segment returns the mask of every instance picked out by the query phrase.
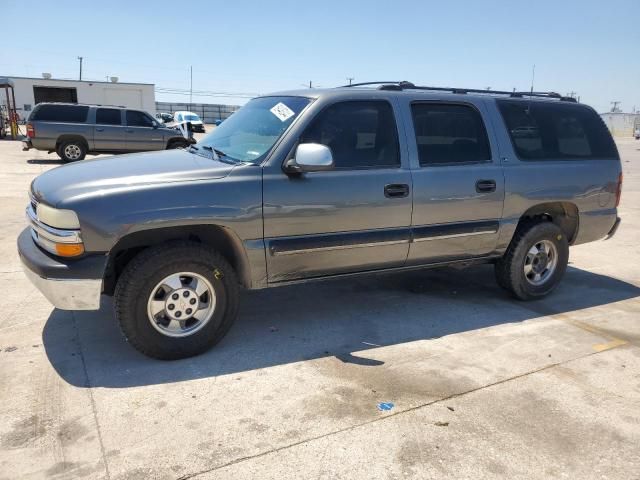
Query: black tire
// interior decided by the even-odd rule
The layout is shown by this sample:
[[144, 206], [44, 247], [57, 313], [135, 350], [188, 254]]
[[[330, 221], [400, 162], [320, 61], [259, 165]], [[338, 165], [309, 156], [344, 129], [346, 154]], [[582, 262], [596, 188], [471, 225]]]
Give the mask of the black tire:
[[170, 149], [185, 148], [189, 146], [189, 142], [185, 139], [186, 140], [181, 140], [177, 139], [179, 140], [173, 140], [168, 143], [167, 148], [168, 149]]
[[[114, 295], [114, 309], [122, 332], [125, 338], [132, 346], [145, 355], [162, 360], [171, 360], [195, 356], [211, 348], [222, 339], [229, 330], [236, 318], [239, 304], [239, 289], [236, 275], [233, 269], [220, 254], [198, 243], [183, 241], [178, 241], [146, 249], [129, 263], [118, 280]], [[214, 289], [216, 301], [212, 317], [202, 328], [189, 336], [181, 337], [171, 337], [160, 332], [152, 325], [147, 312], [147, 303], [156, 285], [169, 275], [179, 272], [192, 272], [200, 275], [208, 280]]]
[[[57, 148], [57, 152], [61, 159], [65, 162], [70, 162], [83, 160], [85, 157], [87, 152], [87, 148], [84, 142], [80, 140], [67, 140], [60, 143], [59, 147]], [[75, 151], [79, 152], [77, 156], [73, 155], [73, 156], [68, 155], [69, 150], [66, 149], [76, 150]]]
[[[531, 300], [540, 298], [545, 296], [555, 289], [564, 275], [568, 263], [569, 253], [568, 241], [562, 230], [556, 225], [548, 221], [528, 222], [520, 226], [516, 232], [504, 256], [495, 263], [495, 275], [498, 284], [520, 300]], [[542, 284], [534, 285], [527, 279], [524, 270], [527, 254], [532, 247], [540, 242], [545, 240], [551, 242], [555, 247], [557, 255], [557, 263], [554, 270]]]

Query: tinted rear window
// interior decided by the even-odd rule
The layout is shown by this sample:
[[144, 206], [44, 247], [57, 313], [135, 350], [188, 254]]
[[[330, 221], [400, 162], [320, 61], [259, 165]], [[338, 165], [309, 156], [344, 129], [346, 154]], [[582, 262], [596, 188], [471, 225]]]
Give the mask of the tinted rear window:
[[82, 123], [86, 122], [89, 106], [57, 105], [41, 105], [37, 110], [32, 113], [30, 120], [58, 122]]
[[554, 103], [499, 100], [497, 102], [518, 157], [523, 160], [559, 160], [582, 159], [619, 159], [617, 149], [609, 132], [598, 114], [589, 108], [583, 106], [561, 102]]
[[96, 110], [96, 124], [117, 125], [121, 125], [121, 111], [117, 109], [112, 109], [100, 108]]
[[448, 164], [471, 163], [490, 161], [491, 155], [486, 132], [481, 116], [476, 109], [468, 105], [432, 103], [417, 103], [412, 105], [412, 113], [420, 164], [422, 166]]

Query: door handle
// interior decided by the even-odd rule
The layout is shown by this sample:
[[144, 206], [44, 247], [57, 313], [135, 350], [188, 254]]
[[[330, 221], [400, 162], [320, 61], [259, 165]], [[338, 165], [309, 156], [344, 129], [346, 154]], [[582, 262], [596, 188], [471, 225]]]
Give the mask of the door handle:
[[476, 186], [476, 192], [481, 193], [495, 192], [496, 190], [496, 184], [495, 180], [478, 180], [476, 183], [475, 188]]
[[104, 130], [104, 128], [99, 128], [97, 127], [96, 126], [95, 131], [99, 132], [103, 132]]
[[401, 198], [409, 196], [409, 184], [389, 184], [384, 187], [384, 193], [385, 197], [390, 198]]

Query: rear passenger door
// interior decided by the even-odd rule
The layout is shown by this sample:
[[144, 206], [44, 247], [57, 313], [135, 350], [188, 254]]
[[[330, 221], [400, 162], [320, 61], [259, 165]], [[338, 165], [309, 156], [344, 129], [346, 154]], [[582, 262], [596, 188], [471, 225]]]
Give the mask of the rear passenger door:
[[125, 139], [125, 128], [123, 124], [122, 113], [122, 109], [104, 108], [97, 108], [94, 131], [94, 149], [105, 151], [121, 151], [126, 150]]
[[144, 112], [132, 110], [126, 110], [126, 118], [125, 139], [127, 151], [139, 151], [160, 150], [165, 148], [164, 139], [162, 134], [155, 125], [157, 124], [150, 115]]
[[412, 218], [412, 241], [407, 264], [419, 264], [491, 254], [496, 247], [505, 194], [503, 173], [495, 137], [487, 127], [489, 123], [483, 100], [471, 99], [467, 102], [433, 101], [404, 101], [406, 117], [410, 119], [407, 133], [412, 167], [414, 190], [414, 204]]

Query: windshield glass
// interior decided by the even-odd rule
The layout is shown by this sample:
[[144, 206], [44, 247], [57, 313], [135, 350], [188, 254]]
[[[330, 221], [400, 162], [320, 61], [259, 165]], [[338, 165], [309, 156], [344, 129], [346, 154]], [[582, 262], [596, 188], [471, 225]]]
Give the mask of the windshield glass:
[[244, 162], [259, 163], [266, 154], [299, 114], [309, 103], [310, 99], [302, 97], [261, 97], [252, 100], [222, 123], [200, 141], [196, 145], [201, 148], [208, 147], [213, 148], [234, 160]]
[[200, 121], [200, 117], [194, 114], [185, 114], [184, 117], [186, 121]]

